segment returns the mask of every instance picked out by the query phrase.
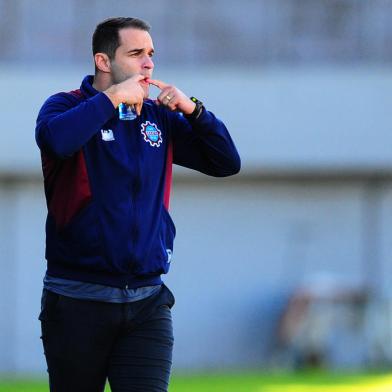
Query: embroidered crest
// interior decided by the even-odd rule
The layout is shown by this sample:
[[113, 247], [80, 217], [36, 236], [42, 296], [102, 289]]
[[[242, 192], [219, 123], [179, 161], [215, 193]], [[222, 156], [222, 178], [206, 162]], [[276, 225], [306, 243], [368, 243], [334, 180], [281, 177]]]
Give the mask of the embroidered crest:
[[111, 129], [101, 129], [102, 140], [105, 141], [113, 141], [115, 140], [113, 132]]
[[158, 129], [157, 125], [148, 121], [147, 121], [141, 125], [141, 132], [144, 138], [144, 140], [154, 147], [159, 147], [162, 142], [163, 142], [162, 138], [162, 134], [160, 130]]

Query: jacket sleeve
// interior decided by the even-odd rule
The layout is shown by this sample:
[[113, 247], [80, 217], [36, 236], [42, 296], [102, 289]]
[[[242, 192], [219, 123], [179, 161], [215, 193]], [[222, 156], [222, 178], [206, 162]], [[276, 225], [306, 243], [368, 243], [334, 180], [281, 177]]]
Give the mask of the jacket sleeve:
[[41, 150], [49, 151], [59, 157], [64, 158], [71, 156], [90, 140], [115, 113], [115, 109], [108, 97], [104, 94], [100, 93], [82, 102], [78, 99], [67, 93], [60, 93], [51, 97], [45, 102], [40, 111], [37, 119], [35, 136], [37, 143]]
[[176, 164], [199, 171], [205, 174], [217, 177], [223, 177], [233, 175], [240, 171], [241, 163], [239, 155], [227, 129], [224, 124], [211, 113], [204, 108], [203, 111], [197, 120], [189, 120], [177, 113], [172, 113], [172, 121], [173, 161]]

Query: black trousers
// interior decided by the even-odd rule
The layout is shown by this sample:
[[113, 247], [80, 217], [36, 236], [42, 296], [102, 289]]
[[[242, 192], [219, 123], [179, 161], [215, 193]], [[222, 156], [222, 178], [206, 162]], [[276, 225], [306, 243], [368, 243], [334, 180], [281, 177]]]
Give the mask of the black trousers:
[[118, 304], [75, 299], [44, 290], [42, 301], [42, 310], [40, 314], [44, 351], [48, 368], [50, 392], [103, 392], [107, 378], [113, 392], [144, 392], [167, 391], [172, 361], [173, 337], [173, 330], [170, 310], [174, 303], [174, 296], [164, 284], [159, 292], [148, 298], [133, 303]]

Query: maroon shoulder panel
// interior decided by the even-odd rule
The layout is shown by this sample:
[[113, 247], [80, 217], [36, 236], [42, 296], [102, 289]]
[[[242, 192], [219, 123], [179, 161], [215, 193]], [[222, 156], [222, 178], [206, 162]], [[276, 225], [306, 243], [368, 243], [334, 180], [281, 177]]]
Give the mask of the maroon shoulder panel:
[[69, 91], [69, 95], [70, 94], [78, 98], [82, 98], [83, 96], [83, 94], [80, 89], [75, 90]]
[[[91, 192], [85, 160], [81, 149], [71, 157], [67, 159], [58, 159], [43, 152], [41, 153], [46, 195], [49, 213], [54, 217], [57, 228], [60, 229], [69, 223], [74, 216], [91, 201]], [[84, 98], [82, 93], [79, 89], [68, 92], [76, 98]]]
[[169, 143], [166, 162], [165, 182], [164, 195], [164, 205], [168, 211], [169, 208], [172, 179], [172, 174], [173, 152], [173, 145], [171, 140]]
[[83, 153], [81, 150], [69, 158], [64, 160], [54, 159], [42, 153], [42, 158], [45, 188], [49, 213], [54, 217], [58, 229], [60, 229], [69, 223], [72, 218], [84, 207], [91, 201], [92, 194], [89, 182], [87, 170]]

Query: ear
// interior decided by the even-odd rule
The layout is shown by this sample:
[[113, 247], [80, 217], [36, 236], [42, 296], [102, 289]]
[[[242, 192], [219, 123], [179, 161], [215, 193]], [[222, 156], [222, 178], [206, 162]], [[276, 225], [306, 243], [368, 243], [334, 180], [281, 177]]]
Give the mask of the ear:
[[102, 72], [108, 73], [111, 71], [111, 67], [110, 60], [107, 54], [103, 53], [96, 53], [94, 56], [94, 58], [95, 64], [98, 70]]

